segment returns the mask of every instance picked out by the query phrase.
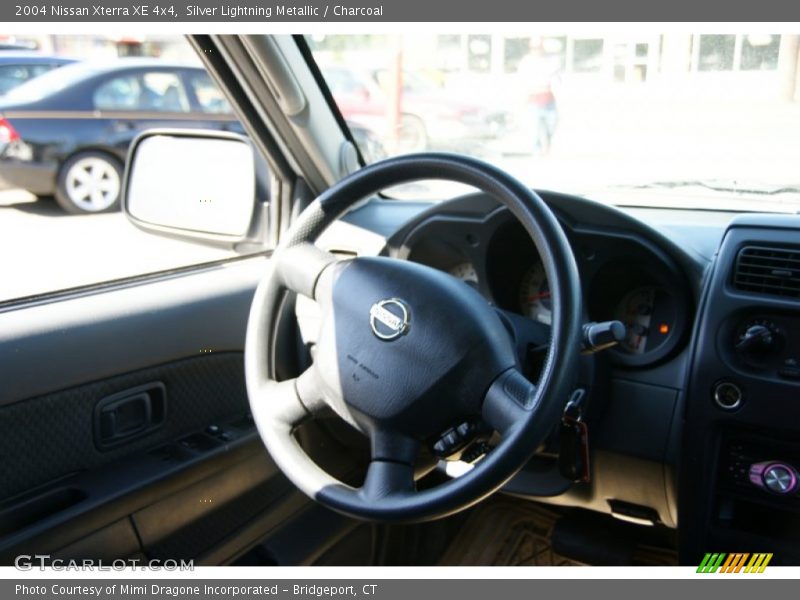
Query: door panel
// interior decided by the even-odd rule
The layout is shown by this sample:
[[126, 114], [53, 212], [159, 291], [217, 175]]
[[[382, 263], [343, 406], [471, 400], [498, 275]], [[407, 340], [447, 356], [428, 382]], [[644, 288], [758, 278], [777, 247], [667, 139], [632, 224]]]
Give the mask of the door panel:
[[[243, 376], [243, 355], [239, 353], [224, 353], [216, 355], [194, 357], [19, 402], [0, 408], [0, 455], [17, 457], [12, 463], [5, 463], [0, 473], [0, 489], [5, 497], [12, 496], [69, 474], [94, 469], [134, 453], [203, 429], [207, 426], [247, 415], [248, 408]], [[166, 390], [166, 417], [163, 425], [143, 436], [104, 451], [98, 448], [94, 425], [94, 406], [107, 397], [154, 381], [163, 384]]]
[[[308, 504], [277, 470], [262, 445], [250, 418], [243, 373], [243, 346], [250, 301], [266, 262], [262, 256], [111, 286], [5, 309], [0, 314], [0, 456], [5, 457], [0, 468], [0, 564], [11, 564], [17, 554], [48, 554], [63, 558], [192, 558], [210, 554], [224, 541], [226, 556], [235, 556]], [[124, 434], [113, 444], [99, 443], [111, 418]]]

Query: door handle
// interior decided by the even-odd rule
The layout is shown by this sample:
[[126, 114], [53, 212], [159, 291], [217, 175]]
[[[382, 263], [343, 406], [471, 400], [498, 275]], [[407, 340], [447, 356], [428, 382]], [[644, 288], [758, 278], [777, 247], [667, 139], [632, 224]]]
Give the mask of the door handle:
[[166, 388], [161, 382], [155, 382], [123, 391], [101, 399], [94, 407], [94, 432], [95, 444], [99, 450], [107, 450], [149, 434], [164, 423], [166, 412]]

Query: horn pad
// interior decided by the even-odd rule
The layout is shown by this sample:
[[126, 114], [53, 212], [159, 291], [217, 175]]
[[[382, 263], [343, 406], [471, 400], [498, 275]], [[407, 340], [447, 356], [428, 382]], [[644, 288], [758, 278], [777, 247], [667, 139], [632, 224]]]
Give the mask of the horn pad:
[[368, 257], [337, 263], [330, 299], [319, 337], [316, 364], [325, 395], [338, 414], [360, 429], [366, 431], [384, 427], [422, 439], [439, 432], [455, 419], [477, 414], [486, 391], [498, 373], [516, 365], [516, 358], [511, 340], [495, 311], [480, 294], [468, 285], [447, 274], [420, 264], [383, 257]]

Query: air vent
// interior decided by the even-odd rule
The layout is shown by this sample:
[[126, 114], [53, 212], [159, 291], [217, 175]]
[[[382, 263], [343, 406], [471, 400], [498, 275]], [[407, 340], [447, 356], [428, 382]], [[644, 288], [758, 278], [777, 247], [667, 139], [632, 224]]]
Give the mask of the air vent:
[[739, 290], [756, 293], [796, 298], [800, 298], [800, 249], [748, 246], [741, 249], [737, 257], [734, 279], [734, 286]]

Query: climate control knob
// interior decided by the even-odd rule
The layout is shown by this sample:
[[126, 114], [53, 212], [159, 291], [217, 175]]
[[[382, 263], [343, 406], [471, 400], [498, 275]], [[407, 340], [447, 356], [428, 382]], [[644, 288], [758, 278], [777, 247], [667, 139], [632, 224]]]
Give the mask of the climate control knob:
[[783, 495], [795, 493], [798, 489], [798, 484], [800, 477], [796, 469], [790, 465], [786, 463], [775, 461], [765, 461], [767, 462], [756, 463], [750, 466], [749, 477], [752, 484], [774, 493]]
[[785, 345], [786, 340], [783, 331], [772, 321], [760, 318], [744, 322], [737, 330], [735, 342], [735, 350], [739, 357], [750, 367], [760, 369], [766, 367], [770, 362], [777, 359]]

